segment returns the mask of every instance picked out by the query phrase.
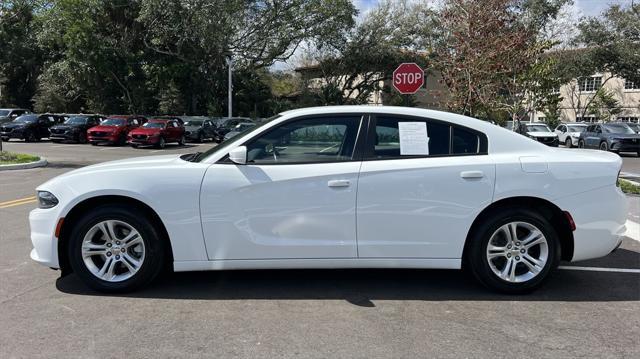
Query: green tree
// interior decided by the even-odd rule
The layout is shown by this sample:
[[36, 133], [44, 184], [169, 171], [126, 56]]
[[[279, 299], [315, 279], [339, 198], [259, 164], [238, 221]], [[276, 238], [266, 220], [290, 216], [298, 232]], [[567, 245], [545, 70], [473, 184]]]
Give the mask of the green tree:
[[598, 90], [594, 100], [589, 104], [588, 112], [603, 121], [608, 122], [617, 115], [623, 112], [620, 102], [615, 98], [614, 94], [607, 90], [603, 88]]

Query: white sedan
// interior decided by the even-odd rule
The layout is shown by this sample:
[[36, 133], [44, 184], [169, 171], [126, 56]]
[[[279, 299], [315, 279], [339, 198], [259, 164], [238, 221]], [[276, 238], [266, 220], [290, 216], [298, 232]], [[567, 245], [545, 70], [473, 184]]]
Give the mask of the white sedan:
[[30, 212], [32, 259], [46, 266], [76, 273], [88, 286], [104, 292], [130, 291], [151, 282], [167, 264], [177, 271], [310, 268], [469, 268], [479, 281], [495, 290], [520, 294], [538, 287], [562, 261], [576, 261], [605, 256], [620, 245], [625, 228], [627, 200], [616, 184], [621, 165], [620, 156], [600, 151], [555, 149], [483, 121], [459, 115], [413, 108], [355, 106], [308, 108], [283, 113], [204, 153], [136, 158], [98, 164], [66, 173], [38, 187], [39, 208]]

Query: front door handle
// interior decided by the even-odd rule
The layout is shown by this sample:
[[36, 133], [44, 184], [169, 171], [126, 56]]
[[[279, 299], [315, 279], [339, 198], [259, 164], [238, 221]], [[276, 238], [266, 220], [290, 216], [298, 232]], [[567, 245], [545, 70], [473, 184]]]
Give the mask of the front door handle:
[[328, 183], [328, 187], [346, 187], [350, 186], [350, 181], [348, 180], [329, 180]]
[[460, 173], [460, 177], [466, 179], [475, 179], [484, 177], [484, 175], [482, 171], [464, 171]]

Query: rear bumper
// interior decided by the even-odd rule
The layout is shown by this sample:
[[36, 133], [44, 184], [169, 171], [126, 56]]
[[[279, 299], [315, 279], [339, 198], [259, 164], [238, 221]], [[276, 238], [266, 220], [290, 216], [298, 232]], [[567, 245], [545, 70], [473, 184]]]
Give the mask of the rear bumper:
[[574, 239], [574, 252], [571, 261], [577, 261], [601, 257], [605, 256], [619, 246], [625, 232], [628, 207], [628, 202], [626, 196], [616, 185], [611, 185], [588, 192], [561, 198], [554, 201], [561, 209], [570, 212], [576, 224], [576, 229], [573, 233]]

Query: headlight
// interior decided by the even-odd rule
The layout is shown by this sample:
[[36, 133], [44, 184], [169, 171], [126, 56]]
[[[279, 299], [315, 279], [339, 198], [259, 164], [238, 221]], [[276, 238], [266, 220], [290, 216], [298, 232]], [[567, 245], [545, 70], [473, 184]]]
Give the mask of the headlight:
[[37, 196], [39, 204], [39, 208], [44, 209], [55, 207], [59, 202], [57, 198], [51, 193], [47, 191], [37, 191]]

